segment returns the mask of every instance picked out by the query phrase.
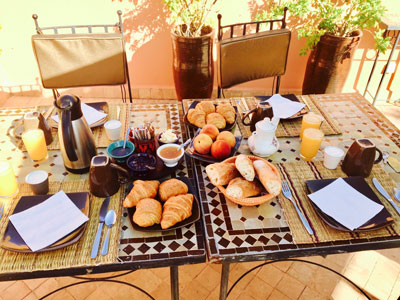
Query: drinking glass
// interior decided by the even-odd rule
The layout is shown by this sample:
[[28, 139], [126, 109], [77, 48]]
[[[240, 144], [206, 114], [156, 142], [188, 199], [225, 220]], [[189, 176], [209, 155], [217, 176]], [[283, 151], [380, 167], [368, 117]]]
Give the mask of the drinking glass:
[[309, 113], [303, 116], [301, 129], [300, 136], [301, 140], [303, 137], [303, 131], [308, 128], [314, 128], [319, 129], [324, 118], [323, 117], [312, 112], [309, 112]]
[[30, 157], [34, 162], [39, 163], [43, 162], [48, 158], [48, 154], [47, 149], [44, 133], [41, 129], [34, 129], [26, 131], [22, 135], [22, 139]]
[[17, 193], [18, 189], [18, 185], [12, 167], [10, 163], [5, 161], [0, 161], [0, 198], [8, 198], [13, 196]]
[[307, 161], [311, 161], [316, 155], [320, 147], [324, 134], [321, 130], [313, 128], [306, 128], [303, 133], [303, 137], [301, 143], [300, 152], [300, 156], [303, 160]]

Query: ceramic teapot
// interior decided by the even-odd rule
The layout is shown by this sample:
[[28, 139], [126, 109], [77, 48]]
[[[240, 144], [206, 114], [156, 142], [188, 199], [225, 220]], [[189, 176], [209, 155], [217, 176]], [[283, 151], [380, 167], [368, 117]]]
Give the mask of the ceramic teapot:
[[258, 156], [265, 157], [271, 155], [276, 152], [279, 148], [279, 143], [275, 135], [276, 130], [279, 122], [279, 118], [273, 117], [272, 120], [268, 117], [256, 123], [255, 128], [256, 129], [248, 139], [248, 144], [250, 151], [254, 154]]

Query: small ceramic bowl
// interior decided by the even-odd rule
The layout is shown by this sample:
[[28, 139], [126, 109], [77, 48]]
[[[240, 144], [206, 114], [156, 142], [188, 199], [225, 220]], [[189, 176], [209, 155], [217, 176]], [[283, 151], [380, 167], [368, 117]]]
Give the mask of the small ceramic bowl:
[[157, 137], [157, 141], [159, 146], [161, 146], [167, 144], [174, 143], [172, 144], [177, 144], [179, 142], [179, 138], [177, 137], [175, 140], [168, 143], [163, 142], [159, 139], [161, 139], [161, 135], [164, 133], [160, 133]]
[[157, 149], [157, 156], [161, 159], [163, 160], [164, 164], [168, 167], [174, 167], [178, 164], [179, 160], [183, 157], [184, 153], [183, 149], [182, 148], [181, 153], [178, 157], [171, 159], [165, 158], [160, 155], [161, 150], [167, 147], [171, 147], [170, 146], [178, 148], [181, 145], [170, 143], [169, 144], [165, 144]]
[[135, 149], [135, 147], [133, 143], [129, 141], [126, 142], [126, 148], [130, 150], [125, 150], [125, 152], [123, 153], [116, 153], [115, 149], [119, 148], [123, 148], [124, 140], [120, 140], [110, 144], [107, 148], [107, 154], [117, 162], [120, 163], [125, 163], [128, 157], [131, 156]]
[[154, 155], [146, 153], [135, 153], [128, 158], [126, 162], [127, 167], [133, 172], [137, 175], [141, 175], [142, 176], [146, 175], [149, 171], [155, 170], [157, 161], [156, 157]]

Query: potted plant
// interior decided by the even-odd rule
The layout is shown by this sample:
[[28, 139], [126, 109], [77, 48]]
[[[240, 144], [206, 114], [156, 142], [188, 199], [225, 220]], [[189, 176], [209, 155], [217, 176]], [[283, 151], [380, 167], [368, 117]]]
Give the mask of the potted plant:
[[171, 34], [172, 38], [173, 56], [173, 73], [176, 92], [179, 100], [190, 98], [210, 98], [213, 90], [214, 70], [213, 57], [212, 53], [213, 49], [213, 28], [206, 23], [210, 12], [218, 0], [163, 0], [171, 14], [171, 18], [172, 22], [175, 26]]
[[375, 28], [376, 49], [384, 52], [389, 44], [389, 39], [382, 36], [383, 30], [379, 30], [379, 24], [386, 10], [380, 0], [288, 0], [280, 2], [279, 6], [274, 0], [269, 0], [270, 10], [262, 13], [256, 18], [264, 18], [268, 16], [277, 16], [283, 13], [282, 7], [288, 7], [288, 11], [300, 38], [306, 37], [306, 46], [300, 50], [300, 55], [305, 55], [310, 51], [303, 83], [302, 94], [333, 93], [341, 92], [350, 69], [352, 57], [362, 36], [362, 30], [369, 28]]

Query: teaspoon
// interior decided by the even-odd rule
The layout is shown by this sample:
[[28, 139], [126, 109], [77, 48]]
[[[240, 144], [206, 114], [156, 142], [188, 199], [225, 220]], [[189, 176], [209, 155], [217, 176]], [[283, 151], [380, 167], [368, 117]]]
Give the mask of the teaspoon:
[[109, 210], [106, 215], [105, 219], [105, 223], [108, 227], [105, 241], [104, 241], [101, 253], [101, 255], [105, 255], [108, 253], [109, 243], [109, 232], [111, 227], [115, 224], [116, 218], [116, 214], [114, 210]]

